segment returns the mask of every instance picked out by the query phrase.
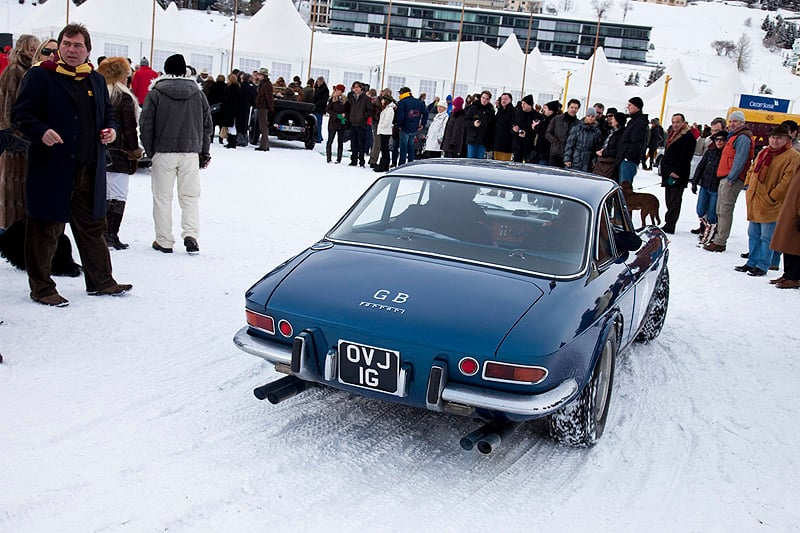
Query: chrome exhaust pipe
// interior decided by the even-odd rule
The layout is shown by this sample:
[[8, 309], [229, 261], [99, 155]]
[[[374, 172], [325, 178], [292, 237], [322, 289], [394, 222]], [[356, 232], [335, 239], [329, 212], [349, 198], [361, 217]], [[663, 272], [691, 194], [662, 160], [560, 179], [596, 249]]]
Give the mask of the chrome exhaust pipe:
[[493, 430], [487, 431], [481, 439], [479, 439], [476, 445], [479, 452], [483, 454], [488, 454], [490, 453], [501, 444], [502, 440], [508, 437], [515, 429], [515, 424], [508, 423], [506, 424], [495, 424]]

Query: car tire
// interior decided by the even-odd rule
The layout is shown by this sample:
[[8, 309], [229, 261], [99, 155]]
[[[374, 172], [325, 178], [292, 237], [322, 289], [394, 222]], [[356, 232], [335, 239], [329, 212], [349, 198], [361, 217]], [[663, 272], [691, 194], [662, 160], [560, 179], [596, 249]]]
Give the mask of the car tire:
[[548, 418], [550, 435], [558, 442], [572, 446], [585, 447], [593, 445], [604, 433], [611, 398], [617, 348], [617, 342], [615, 330], [613, 328], [604, 342], [602, 350], [589, 381], [576, 399], [552, 414]]
[[666, 263], [663, 269], [659, 276], [658, 281], [648, 306], [646, 319], [645, 318], [640, 330], [634, 340], [639, 343], [648, 343], [657, 337], [660, 333], [664, 324], [667, 312], [669, 301], [669, 272]]
[[305, 148], [309, 150], [311, 150], [313, 149], [315, 145], [315, 141], [313, 139], [311, 140], [306, 140], [305, 143]]
[[[293, 109], [284, 109], [277, 112], [274, 122], [275, 124], [286, 125], [301, 126], [306, 127], [306, 121], [302, 113]], [[285, 140], [300, 140], [308, 133], [304, 132], [287, 132], [278, 130], [277, 133], [278, 137]]]

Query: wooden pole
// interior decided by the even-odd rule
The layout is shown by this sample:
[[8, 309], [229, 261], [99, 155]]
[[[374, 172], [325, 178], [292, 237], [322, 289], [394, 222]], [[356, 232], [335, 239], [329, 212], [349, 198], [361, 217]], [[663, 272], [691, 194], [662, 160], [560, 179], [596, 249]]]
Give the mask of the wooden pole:
[[156, 0], [153, 0], [152, 10], [151, 31], [151, 43], [150, 49], [149, 60], [151, 67], [156, 67], [153, 63], [154, 55], [154, 43], [156, 8]]
[[663, 90], [662, 102], [660, 111], [659, 120], [660, 124], [664, 124], [664, 115], [666, 100], [667, 98], [668, 86], [672, 78], [671, 76], [665, 74], [664, 92]]
[[460, 51], [460, 45], [462, 37], [465, 7], [465, 1], [462, 0], [462, 6], [460, 20], [459, 32], [457, 42], [457, 47], [455, 63], [453, 82], [451, 93], [455, 97], [457, 76]]
[[389, 0], [388, 7], [386, 28], [385, 37], [383, 60], [381, 72], [381, 79], [380, 86], [378, 89], [379, 91], [384, 89], [385, 87], [384, 83], [385, 75], [388, 44], [390, 32], [391, 17], [392, 7], [392, 0]]
[[233, 72], [234, 68], [235, 44], [236, 34], [236, 29], [238, 9], [238, 0], [234, 0], [234, 9], [233, 28], [232, 39], [231, 52], [230, 67], [229, 72]]
[[563, 102], [562, 109], [566, 110], [566, 106], [569, 84], [569, 80], [572, 75], [572, 71], [567, 71], [565, 83], [565, 86], [563, 94]]
[[532, 2], [530, 6], [530, 13], [529, 22], [526, 41], [525, 54], [523, 65], [523, 69], [521, 89], [521, 94], [520, 98], [525, 97], [525, 88], [526, 74], [528, 55], [529, 54], [530, 40], [532, 28], [533, 8]]
[[69, 19], [70, 5], [72, 0], [66, 0], [66, 24], [69, 24]]
[[590, 71], [590, 75], [587, 92], [586, 101], [586, 106], [587, 108], [591, 105], [590, 100], [591, 91], [593, 79], [593, 75], [595, 64], [598, 45], [599, 39], [599, 31], [600, 27], [601, 15], [598, 14], [595, 39], [594, 44], [594, 49], [592, 59], [592, 63]]
[[311, 67], [313, 55], [314, 40], [315, 34], [315, 27], [316, 17], [314, 13], [315, 9], [317, 6], [317, 1], [313, 0], [311, 7], [311, 32], [312, 30], [311, 36], [310, 45], [308, 66], [307, 75], [307, 79], [311, 79]]

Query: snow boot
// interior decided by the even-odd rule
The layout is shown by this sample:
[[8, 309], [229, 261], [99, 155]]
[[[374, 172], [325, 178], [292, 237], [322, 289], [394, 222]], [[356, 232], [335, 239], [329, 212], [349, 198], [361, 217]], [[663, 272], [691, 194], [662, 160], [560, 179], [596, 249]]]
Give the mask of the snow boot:
[[107, 203], [107, 217], [106, 215], [107, 227], [105, 237], [108, 246], [118, 250], [128, 249], [129, 245], [120, 241], [118, 234], [125, 208], [126, 201], [116, 200], [109, 200]]
[[703, 236], [708, 225], [705, 216], [699, 218], [699, 227], [691, 230], [692, 234], [698, 235], [698, 239], [702, 240], [702, 236]]
[[700, 239], [697, 245], [699, 247], [703, 247], [704, 245], [712, 243], [717, 231], [717, 224], [706, 224], [705, 231], [700, 237]]

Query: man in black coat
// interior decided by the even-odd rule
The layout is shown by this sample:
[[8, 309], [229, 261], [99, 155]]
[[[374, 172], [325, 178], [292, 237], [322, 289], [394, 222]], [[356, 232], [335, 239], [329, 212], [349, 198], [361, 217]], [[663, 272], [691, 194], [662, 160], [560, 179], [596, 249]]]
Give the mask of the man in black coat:
[[63, 307], [69, 302], [59, 295], [51, 275], [51, 264], [58, 238], [63, 232], [65, 223], [69, 221], [83, 264], [87, 293], [94, 295], [121, 295], [133, 287], [128, 284], [118, 284], [113, 277], [110, 257], [104, 235], [106, 224], [106, 145], [115, 140], [117, 125], [114, 121], [105, 80], [88, 62], [91, 49], [91, 37], [84, 25], [68, 24], [58, 35], [58, 56], [29, 69], [21, 84], [11, 118], [32, 142], [26, 184], [27, 215], [25, 259], [32, 299], [40, 304]]
[[638, 165], [644, 155], [646, 146], [648, 129], [648, 117], [642, 113], [643, 101], [638, 96], [634, 96], [628, 102], [627, 107], [629, 118], [621, 140], [616, 163], [619, 169], [620, 182], [627, 181], [632, 183], [637, 171]]
[[691, 177], [691, 164], [696, 142], [682, 113], [675, 113], [671, 119], [672, 127], [666, 142], [666, 146], [661, 163], [661, 175], [662, 179], [661, 186], [665, 188], [665, 199], [667, 210], [665, 217], [665, 223], [662, 228], [666, 233], [673, 234], [680, 214], [683, 193]]

